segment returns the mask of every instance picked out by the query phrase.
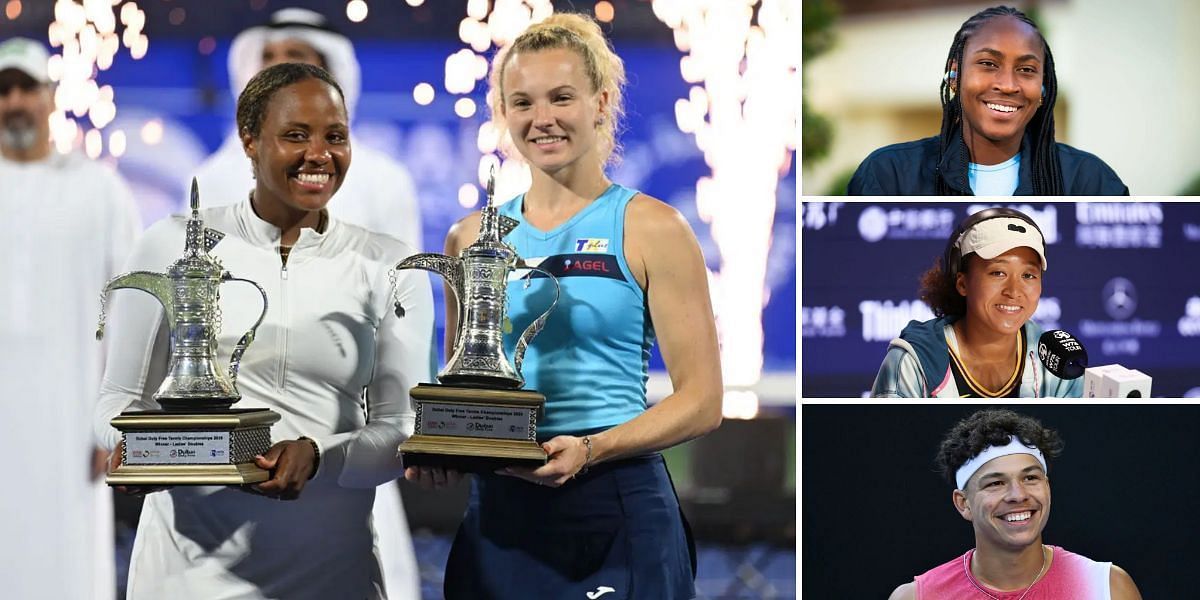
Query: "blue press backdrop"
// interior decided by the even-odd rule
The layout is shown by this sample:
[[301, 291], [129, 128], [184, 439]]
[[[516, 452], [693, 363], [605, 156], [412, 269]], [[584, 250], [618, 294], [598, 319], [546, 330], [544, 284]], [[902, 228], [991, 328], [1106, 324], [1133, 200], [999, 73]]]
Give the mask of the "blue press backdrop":
[[[1035, 320], [1047, 329], [1062, 328], [1076, 335], [1086, 347], [1092, 366], [1117, 363], [1153, 376], [1153, 396], [1200, 396], [1200, 203], [1157, 202], [1077, 203], [1003, 203], [1033, 216], [1047, 237], [1048, 268]], [[932, 319], [932, 313], [918, 298], [918, 278], [940, 256], [954, 227], [966, 216], [989, 205], [972, 202], [945, 203], [808, 202], [803, 206], [801, 324], [803, 354], [801, 394], [807, 397], [857, 397], [869, 391], [889, 343], [910, 320]]]

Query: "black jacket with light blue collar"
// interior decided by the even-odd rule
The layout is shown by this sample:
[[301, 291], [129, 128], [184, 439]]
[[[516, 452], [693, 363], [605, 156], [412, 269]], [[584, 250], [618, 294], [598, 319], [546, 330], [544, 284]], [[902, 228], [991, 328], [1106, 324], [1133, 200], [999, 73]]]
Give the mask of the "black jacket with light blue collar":
[[[948, 187], [967, 195], [972, 195], [967, 173], [966, 146], [962, 143], [953, 144], [939, 162], [939, 137], [935, 136], [914, 141], [886, 146], [873, 152], [861, 163], [848, 186], [848, 195], [937, 195], [936, 177], [944, 178]], [[1057, 143], [1063, 182], [1064, 195], [1094, 196], [1129, 195], [1129, 190], [1112, 169], [1096, 156], [1061, 143]], [[1031, 160], [1021, 160], [1019, 168], [1019, 180], [1014, 195], [1034, 195]], [[1031, 141], [1027, 134], [1022, 141], [1022, 158], [1031, 156]]]

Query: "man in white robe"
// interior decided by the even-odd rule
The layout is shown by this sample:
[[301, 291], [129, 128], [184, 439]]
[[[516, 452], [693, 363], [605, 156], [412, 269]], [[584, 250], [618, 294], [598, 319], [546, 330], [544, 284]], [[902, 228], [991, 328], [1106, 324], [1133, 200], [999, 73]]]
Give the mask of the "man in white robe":
[[[361, 86], [359, 65], [350, 40], [329, 28], [324, 17], [313, 11], [297, 8], [277, 10], [267, 25], [249, 28], [236, 36], [231, 45], [228, 64], [232, 92], [236, 98], [254, 75], [264, 68], [281, 62], [303, 62], [324, 68], [336, 79], [342, 89], [348, 113], [353, 117]], [[342, 186], [327, 206], [329, 211], [340, 219], [400, 239], [419, 251], [423, 248], [420, 212], [414, 184], [406, 168], [383, 153], [355, 142], [352, 130], [353, 164]], [[390, 598], [420, 598], [419, 573], [398, 485], [394, 482], [378, 487], [373, 512], [376, 537], [387, 592]], [[236, 132], [231, 132], [217, 151], [196, 170], [201, 207], [210, 207], [245, 202], [254, 186], [251, 165]]]
[[62, 155], [52, 149], [48, 118], [53, 109], [53, 88], [47, 70], [48, 52], [38, 41], [14, 37], [0, 44], [0, 454], [6, 458], [0, 513], [0, 597], [18, 599], [65, 598], [113, 598], [116, 592], [111, 490], [102, 481], [105, 453], [97, 448], [91, 425], [103, 359], [103, 346], [94, 337], [100, 305], [99, 293], [108, 279], [119, 272], [142, 226], [128, 187], [113, 170], [75, 153]]
[[[322, 67], [333, 75], [343, 90], [348, 112], [353, 119], [361, 89], [360, 68], [350, 40], [327, 27], [325, 18], [309, 9], [290, 8], [276, 11], [268, 24], [247, 29], [233, 39], [228, 57], [231, 91], [236, 99], [252, 76], [267, 66], [283, 62], [303, 62]], [[412, 177], [404, 166], [383, 153], [357, 142], [352, 130], [353, 164], [343, 185], [328, 205], [330, 212], [339, 218], [377, 232], [389, 234], [421, 251], [423, 247], [420, 209]], [[244, 202], [253, 186], [251, 166], [236, 132], [230, 132], [219, 149], [197, 168], [195, 175], [198, 180], [202, 208]], [[183, 189], [190, 190], [190, 175]]]

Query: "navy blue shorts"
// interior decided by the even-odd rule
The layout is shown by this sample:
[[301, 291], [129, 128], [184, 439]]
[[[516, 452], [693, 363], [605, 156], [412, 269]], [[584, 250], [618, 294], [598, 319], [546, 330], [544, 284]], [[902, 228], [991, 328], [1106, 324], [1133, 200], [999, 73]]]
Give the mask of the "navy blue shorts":
[[615, 600], [630, 599], [689, 600], [695, 597], [693, 564], [694, 551], [662, 456], [657, 454], [602, 464], [558, 488], [540, 486], [517, 478], [490, 474], [474, 477], [468, 507], [453, 544], [446, 568], [444, 590], [447, 600], [572, 599]]

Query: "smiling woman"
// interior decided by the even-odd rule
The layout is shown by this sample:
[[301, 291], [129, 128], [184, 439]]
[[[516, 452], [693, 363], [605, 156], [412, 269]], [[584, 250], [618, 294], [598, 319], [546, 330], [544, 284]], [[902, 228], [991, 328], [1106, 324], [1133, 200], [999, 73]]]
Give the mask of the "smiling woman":
[[1031, 320], [1042, 293], [1042, 278], [1048, 267], [1044, 238], [1036, 223], [1022, 212], [1005, 208], [991, 208], [968, 216], [951, 235], [941, 260], [921, 277], [922, 299], [929, 304], [937, 318], [923, 323], [911, 322], [890, 345], [872, 390], [872, 397], [1080, 397], [1081, 380], [1064, 381], [1049, 372], [1032, 356], [1043, 329]]
[[237, 123], [244, 150], [251, 162], [256, 183], [251, 199], [255, 214], [281, 229], [280, 254], [284, 263], [302, 228], [307, 227], [323, 232], [327, 213], [323, 211], [333, 195], [341, 186], [351, 162], [348, 119], [341, 89], [327, 72], [317, 67], [301, 63], [285, 63], [265, 70], [250, 82], [239, 98]]
[[[419, 381], [429, 381], [433, 322], [432, 295], [427, 277], [414, 271], [391, 272], [395, 262], [415, 253], [413, 248], [393, 238], [352, 225], [328, 214], [327, 205], [342, 183], [351, 159], [345, 107], [341, 90], [324, 69], [292, 63], [270, 66], [251, 79], [238, 100], [237, 122], [245, 153], [252, 160], [256, 182], [250, 199], [201, 211], [213, 255], [232, 273], [260, 284], [269, 300], [256, 340], [244, 354], [237, 383], [242, 398], [237, 407], [271, 408], [283, 417], [271, 430], [280, 439], [255, 462], [271, 472], [269, 481], [244, 487], [180, 486], [166, 491], [135, 489], [146, 496], [130, 563], [128, 598], [209, 597], [325, 599], [385, 597], [371, 510], [377, 486], [396, 479], [403, 471], [395, 450], [412, 431], [414, 416], [407, 392]], [[124, 297], [111, 314], [112, 339], [95, 424], [109, 448], [119, 443], [110, 419], [124, 410], [157, 408], [143, 391], [156, 389], [166, 371], [167, 342], [161, 309], [152, 298]], [[157, 222], [139, 241], [128, 264], [129, 269], [157, 269], [179, 254], [186, 221], [178, 216]], [[244, 323], [253, 323], [258, 308], [223, 289], [218, 351], [230, 352]]]
[[[624, 65], [596, 23], [583, 15], [560, 13], [530, 27], [498, 54], [493, 63], [489, 97], [497, 129], [511, 137], [513, 148], [531, 169], [531, 189], [501, 205], [499, 212], [517, 224], [503, 239], [524, 259], [558, 276], [563, 295], [540, 333], [529, 345], [522, 369], [528, 387], [546, 395], [545, 413], [537, 428], [549, 461], [536, 469], [508, 469], [473, 477], [469, 506], [447, 561], [444, 592], [447, 600], [489, 598], [694, 598], [695, 554], [664, 461], [658, 451], [708, 433], [720, 423], [722, 383], [714, 319], [702, 254], [694, 235], [680, 213], [660, 201], [609, 180], [604, 168], [614, 158], [623, 103]], [[508, 287], [507, 349], [514, 347], [523, 328], [540, 314], [548, 291], [545, 278]], [[672, 394], [648, 408], [645, 384], [650, 350], [656, 339], [675, 389]], [[446, 240], [446, 254], [453, 256], [478, 237], [481, 216], [477, 211], [453, 226]], [[409, 467], [406, 477], [428, 485], [439, 486], [455, 476], [439, 469]], [[451, 293], [446, 296], [446, 331], [457, 331], [458, 309]]]
[[943, 117], [939, 136], [879, 148], [863, 161], [848, 186], [849, 195], [1128, 195], [1128, 189], [1101, 159], [1055, 140], [1054, 113], [1058, 87], [1052, 51], [1034, 22], [1017, 9], [1002, 6], [986, 9], [968, 19], [956, 33], [946, 60], [940, 91]]

